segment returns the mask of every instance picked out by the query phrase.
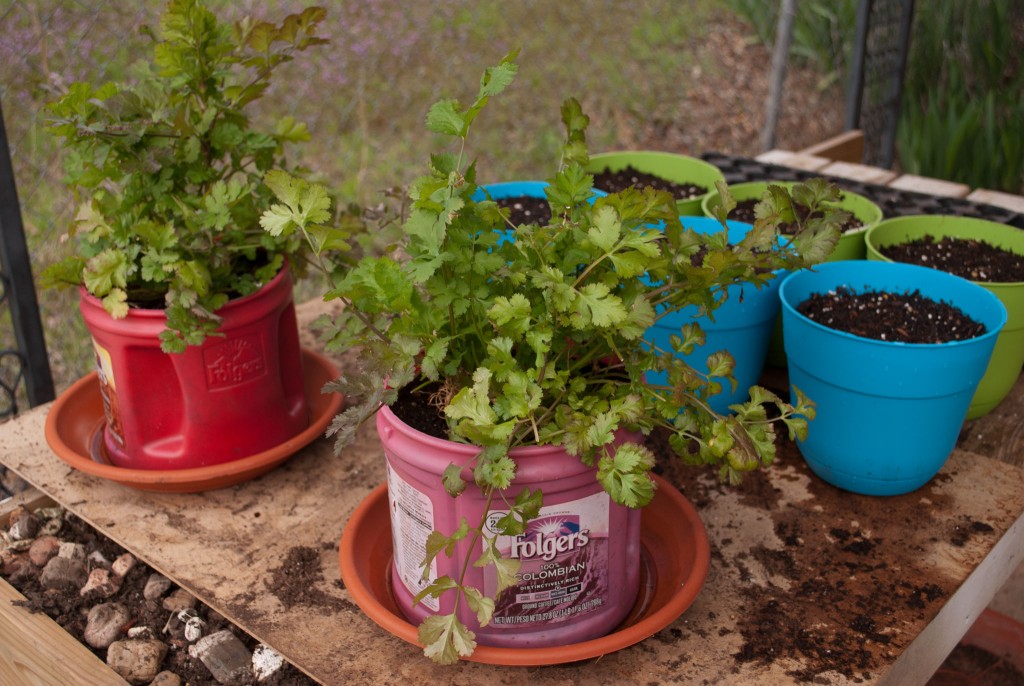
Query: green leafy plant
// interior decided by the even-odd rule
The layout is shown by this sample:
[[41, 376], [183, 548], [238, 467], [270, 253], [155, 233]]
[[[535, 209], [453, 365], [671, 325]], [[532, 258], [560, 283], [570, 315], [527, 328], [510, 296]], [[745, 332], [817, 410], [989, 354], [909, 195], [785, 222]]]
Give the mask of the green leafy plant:
[[[712, 313], [726, 296], [725, 286], [735, 282], [764, 285], [778, 268], [799, 268], [824, 259], [839, 237], [832, 221], [805, 220], [793, 211], [794, 199], [812, 208], [838, 197], [838, 190], [819, 181], [792, 189], [773, 187], [758, 208], [758, 221], [740, 244], [728, 245], [724, 235], [700, 235], [682, 228], [670, 193], [633, 189], [594, 199], [591, 176], [585, 173], [587, 117], [574, 99], [566, 100], [561, 113], [566, 132], [560, 163], [546, 190], [553, 217], [548, 225], [509, 226], [508, 211], [478, 194], [478, 167], [467, 158], [466, 144], [482, 108], [515, 79], [514, 53], [484, 73], [475, 100], [466, 107], [449, 98], [436, 103], [425, 118], [429, 131], [453, 138], [456, 150], [432, 155], [428, 169], [409, 189], [411, 204], [400, 249], [381, 257], [366, 257], [336, 281], [325, 297], [345, 301], [342, 315], [322, 323], [329, 347], [361, 346], [366, 366], [334, 386], [361, 400], [336, 418], [331, 429], [343, 447], [360, 423], [384, 404], [392, 404], [404, 386], [439, 385], [450, 440], [481, 446], [469, 464], [450, 464], [441, 481], [454, 498], [470, 487], [480, 488], [489, 503], [500, 496], [509, 511], [496, 527], [505, 535], [520, 534], [542, 505], [542, 492], [523, 490], [514, 498], [500, 493], [514, 484], [517, 466], [509, 451], [520, 445], [556, 444], [590, 467], [615, 502], [640, 508], [652, 499], [654, 454], [641, 443], [611, 447], [616, 430], [669, 431], [672, 448], [689, 464], [716, 466], [728, 482], [774, 459], [774, 422], [785, 425], [791, 436], [803, 435], [814, 406], [798, 392], [794, 407], [763, 388], [752, 388], [750, 402], [735, 405], [731, 416], [717, 416], [703, 401], [716, 385], [676, 356], [705, 342], [697, 324], [684, 325], [668, 350], [643, 343], [644, 332], [661, 316], [690, 305]], [[269, 180], [283, 202], [263, 215], [264, 228], [282, 235], [303, 234], [316, 250], [340, 238], [322, 224], [323, 197], [311, 184], [274, 173]], [[460, 541], [471, 541], [471, 557], [459, 565], [495, 565], [501, 589], [514, 583], [518, 561], [502, 557], [484, 523], [463, 521], [457, 531], [432, 533], [426, 545], [425, 571], [437, 555], [451, 555]], [[476, 637], [453, 613], [425, 619], [418, 634], [428, 657], [450, 664], [474, 651]], [[417, 597], [456, 593], [486, 626], [495, 602], [464, 582], [464, 576], [435, 578]], [[730, 378], [734, 362], [726, 350], [709, 355], [710, 375]], [[643, 381], [646, 370], [667, 370], [669, 385], [653, 386]], [[780, 241], [776, 227], [783, 221], [802, 224], [790, 241]], [[726, 195], [721, 220], [736, 204]], [[461, 475], [468, 466], [474, 478], [472, 487]], [[514, 229], [514, 240], [502, 240], [503, 230]], [[776, 419], [768, 419], [768, 405], [776, 407]]]
[[314, 35], [326, 12], [317, 6], [288, 16], [279, 24], [245, 18], [232, 26], [223, 23], [198, 0], [170, 0], [155, 33], [152, 60], [134, 66], [136, 79], [132, 85], [73, 83], [66, 94], [48, 106], [52, 119], [51, 131], [61, 138], [66, 152], [66, 179], [81, 204], [68, 235], [79, 238], [78, 254], [48, 268], [42, 277], [46, 285], [83, 285], [114, 318], [124, 317], [131, 306], [165, 308], [168, 328], [160, 334], [164, 351], [177, 353], [215, 333], [219, 321], [215, 311], [231, 298], [254, 292], [282, 269], [287, 258], [301, 271], [308, 245], [295, 236], [275, 236], [260, 229], [259, 218], [274, 196], [262, 179], [268, 170], [285, 168], [284, 145], [310, 139], [306, 126], [290, 117], [281, 118], [271, 130], [258, 130], [244, 109], [263, 95], [275, 70], [299, 52], [327, 41]]

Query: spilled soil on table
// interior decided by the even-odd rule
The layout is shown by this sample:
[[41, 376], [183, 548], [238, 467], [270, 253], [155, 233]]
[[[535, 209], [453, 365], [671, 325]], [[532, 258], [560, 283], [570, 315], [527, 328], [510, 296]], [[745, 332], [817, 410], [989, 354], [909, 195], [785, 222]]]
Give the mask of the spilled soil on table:
[[[777, 478], [807, 483], [809, 500], [799, 503], [787, 502], [764, 470], [747, 475], [740, 486], [723, 486], [699, 471], [682, 465], [669, 451], [664, 434], [655, 434], [647, 440], [659, 459], [657, 469], [701, 511], [731, 493], [742, 503], [770, 514], [775, 536], [767, 536], [762, 544], [733, 546], [732, 530], [738, 540], [749, 540], [754, 523], [739, 516], [704, 524], [719, 528], [712, 540], [712, 566], [735, 581], [741, 600], [734, 624], [718, 617], [719, 635], [737, 632], [742, 640], [733, 657], [737, 664], [779, 665], [796, 683], [829, 683], [827, 674], [838, 674], [855, 682], [877, 678], [879, 669], [907, 647], [911, 637], [932, 620], [957, 587], [959, 582], [923, 565], [904, 564], [895, 578], [890, 567], [908, 559], [907, 552], [937, 545], [968, 546], [972, 539], [995, 536], [991, 525], [970, 518], [949, 523], [943, 541], [918, 537], [921, 517], [933, 510], [940, 513], [948, 497], [937, 488], [944, 481], [943, 475], [913, 494], [880, 499], [843, 492], [812, 476], [793, 442], [778, 440], [779, 456], [771, 469]], [[815, 517], [818, 512], [848, 512], [850, 516], [838, 526], [834, 516]]]

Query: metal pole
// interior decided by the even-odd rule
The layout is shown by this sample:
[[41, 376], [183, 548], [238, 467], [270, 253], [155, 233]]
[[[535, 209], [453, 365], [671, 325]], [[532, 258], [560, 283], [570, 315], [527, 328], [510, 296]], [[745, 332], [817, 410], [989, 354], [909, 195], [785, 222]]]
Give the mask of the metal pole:
[[792, 39], [793, 26], [796, 9], [796, 0], [781, 0], [780, 13], [777, 28], [772, 60], [765, 124], [762, 132], [761, 141], [763, 150], [768, 150], [774, 147], [785, 78], [788, 56]]
[[26, 366], [26, 390], [30, 406], [35, 406], [54, 399], [54, 388], [25, 237], [2, 109], [0, 107], [0, 267], [7, 278], [11, 296], [9, 301], [16, 343]]

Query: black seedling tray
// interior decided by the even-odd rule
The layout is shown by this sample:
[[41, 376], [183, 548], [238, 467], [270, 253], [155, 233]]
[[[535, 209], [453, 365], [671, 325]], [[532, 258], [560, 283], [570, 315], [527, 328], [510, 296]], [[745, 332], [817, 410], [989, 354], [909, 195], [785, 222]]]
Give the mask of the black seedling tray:
[[702, 154], [702, 159], [718, 167], [723, 173], [727, 183], [732, 184], [753, 181], [802, 181], [817, 177], [825, 178], [844, 189], [865, 196], [880, 206], [885, 217], [925, 214], [936, 214], [972, 217], [1006, 224], [1024, 229], [1024, 214], [1003, 208], [959, 198], [943, 197], [891, 188], [763, 162], [753, 159], [712, 152]]

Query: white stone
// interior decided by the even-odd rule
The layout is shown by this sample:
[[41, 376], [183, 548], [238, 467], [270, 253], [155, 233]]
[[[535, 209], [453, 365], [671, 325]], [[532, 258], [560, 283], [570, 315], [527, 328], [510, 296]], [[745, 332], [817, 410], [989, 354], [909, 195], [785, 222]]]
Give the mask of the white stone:
[[146, 600], [155, 600], [167, 592], [173, 583], [161, 574], [156, 573], [152, 573], [148, 578], [142, 594]]
[[253, 672], [257, 682], [261, 682], [269, 678], [284, 666], [285, 662], [284, 658], [278, 653], [271, 648], [261, 643], [254, 651], [252, 659], [252, 664]]
[[[252, 677], [251, 654], [241, 641], [229, 630], [223, 630], [202, 638], [193, 646], [195, 655], [207, 668], [218, 682], [227, 686], [240, 686], [249, 682]], [[190, 654], [194, 652], [190, 649]]]
[[160, 666], [168, 651], [168, 646], [159, 640], [124, 640], [112, 642], [107, 651], [107, 664], [123, 678], [131, 683], [139, 686], [151, 683], [160, 671]]
[[126, 552], [117, 558], [113, 563], [111, 567], [113, 573], [117, 576], [122, 578], [126, 576], [131, 569], [136, 565], [136, 559], [131, 554]]
[[109, 570], [102, 568], [96, 568], [91, 571], [85, 584], [80, 591], [80, 595], [83, 597], [90, 593], [94, 593], [104, 598], [110, 597], [120, 589], [121, 583], [121, 577], [112, 576]]
[[85, 561], [87, 556], [85, 546], [79, 543], [69, 542], [62, 542], [58, 552], [58, 557], [73, 560]]
[[119, 603], [102, 603], [91, 608], [87, 617], [87, 624], [83, 634], [85, 642], [91, 646], [98, 649], [106, 648], [121, 636], [123, 627], [129, 622], [131, 616], [127, 607]]

